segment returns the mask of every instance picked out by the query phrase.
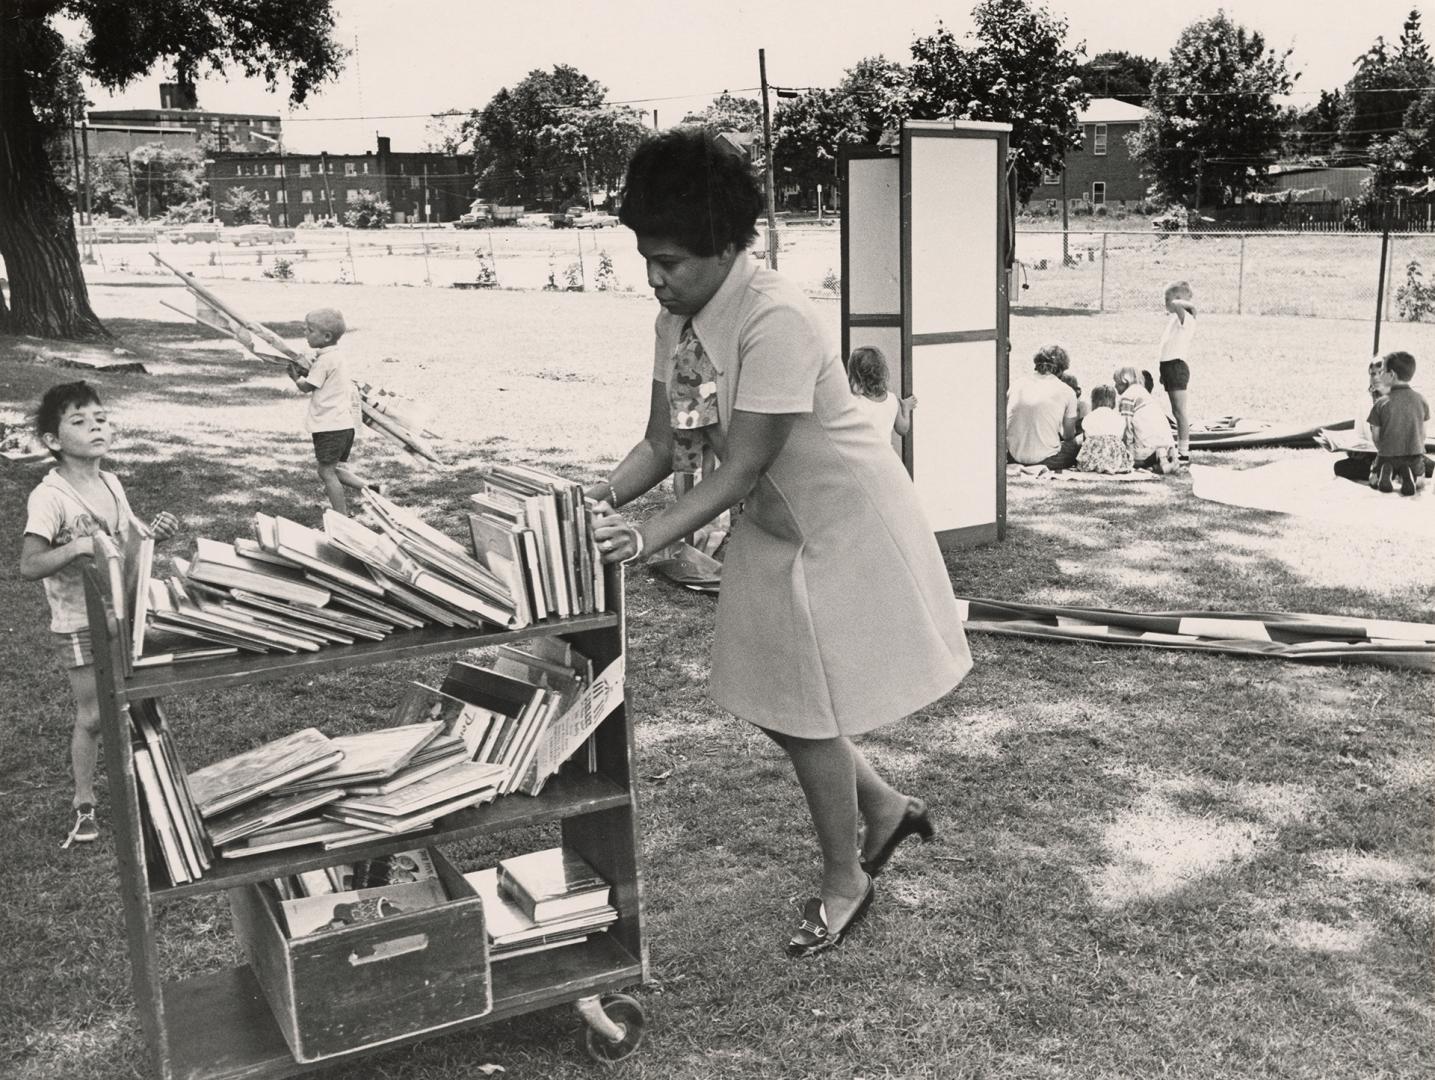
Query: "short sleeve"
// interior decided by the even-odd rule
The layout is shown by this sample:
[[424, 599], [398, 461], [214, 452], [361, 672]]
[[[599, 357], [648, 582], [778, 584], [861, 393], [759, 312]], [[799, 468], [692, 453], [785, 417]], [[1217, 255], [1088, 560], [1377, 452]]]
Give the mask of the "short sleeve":
[[740, 373], [734, 404], [736, 410], [774, 414], [799, 414], [813, 412], [817, 380], [827, 351], [825, 342], [803, 313], [791, 307], [773, 305], [759, 311], [745, 326], [739, 340]]
[[303, 376], [304, 380], [316, 389], [323, 386], [332, 376], [338, 363], [330, 352], [321, 355], [311, 366], [308, 372]]
[[1076, 420], [1079, 416], [1079, 401], [1074, 391], [1066, 397], [1064, 413], [1064, 419], [1069, 419]]
[[1381, 424], [1380, 412], [1384, 399], [1382, 398], [1374, 403], [1366, 419], [1367, 425], [1380, 426]]
[[59, 501], [47, 487], [43, 485], [31, 492], [27, 504], [27, 517], [24, 533], [38, 535], [53, 545], [64, 526], [63, 510]]

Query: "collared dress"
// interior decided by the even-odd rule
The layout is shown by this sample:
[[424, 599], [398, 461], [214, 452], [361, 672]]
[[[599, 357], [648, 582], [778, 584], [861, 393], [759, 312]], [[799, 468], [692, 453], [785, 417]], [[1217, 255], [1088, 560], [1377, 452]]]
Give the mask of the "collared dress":
[[[946, 568], [909, 476], [891, 448], [890, 433], [880, 433], [854, 402], [838, 352], [826, 338], [811, 302], [790, 282], [743, 253], [709, 303], [691, 319], [692, 329], [717, 372], [718, 429], [710, 438], [721, 460], [734, 410], [797, 415], [787, 442], [742, 505], [724, 559], [708, 694], [718, 705], [744, 720], [777, 733], [816, 739], [855, 735], [891, 723], [941, 698], [962, 680], [972, 663]], [[657, 319], [654, 379], [667, 384], [686, 319], [664, 312]]]

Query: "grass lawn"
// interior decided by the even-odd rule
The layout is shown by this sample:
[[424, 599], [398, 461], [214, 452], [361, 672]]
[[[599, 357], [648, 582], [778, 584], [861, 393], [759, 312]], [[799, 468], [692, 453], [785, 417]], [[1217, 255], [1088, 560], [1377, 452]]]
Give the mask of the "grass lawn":
[[[646, 900], [653, 983], [639, 992], [649, 1013], [649, 1042], [620, 1072], [634, 1078], [778, 1077], [1237, 1078], [1413, 1077], [1435, 1070], [1432, 995], [1432, 680], [1411, 673], [972, 637], [976, 669], [956, 693], [863, 742], [881, 769], [930, 802], [939, 828], [935, 844], [904, 847], [880, 882], [877, 905], [849, 942], [818, 962], [788, 962], [780, 946], [817, 877], [818, 855], [791, 770], [766, 739], [710, 706], [703, 695], [714, 603], [636, 573], [629, 588], [629, 696], [637, 721]], [[356, 463], [403, 488], [397, 497], [453, 531], [485, 462], [516, 458], [591, 477], [611, 464], [641, 431], [651, 364], [652, 303], [638, 296], [341, 287], [233, 282], [222, 295], [292, 336], [305, 309], [333, 301], [349, 315], [358, 376], [431, 403], [451, 470], [424, 473], [372, 436], [361, 441]], [[0, 805], [9, 889], [0, 947], [0, 1074], [18, 1080], [108, 1080], [144, 1073], [109, 836], [84, 851], [57, 850], [68, 823], [70, 699], [48, 657], [43, 593], [14, 572], [27, 497], [42, 469], [0, 465], [0, 519], [10, 524], [0, 572]], [[1404, 540], [1200, 501], [1177, 479], [1115, 489], [1012, 483], [1006, 543], [948, 557], [954, 590], [967, 595], [1148, 609], [1200, 607], [1314, 611], [1430, 621], [1435, 565]], [[112, 460], [141, 516], [169, 507], [186, 525], [168, 555], [186, 554], [193, 535], [244, 535], [257, 509], [317, 522], [321, 492], [300, 427], [302, 405], [285, 381], [166, 313], [153, 278], [95, 287], [95, 306], [145, 362], [149, 375], [96, 375], [124, 435]], [[1358, 322], [1212, 317], [1203, 322], [1194, 411], [1316, 423], [1349, 417], [1363, 386], [1370, 327]], [[382, 719], [405, 681], [443, 667], [416, 662], [170, 702], [169, 714], [190, 767], [291, 729], [297, 715], [335, 735]], [[313, 1074], [338, 1080], [465, 1080], [488, 1062], [515, 1078], [589, 1077], [595, 1068], [572, 1045], [577, 1019], [566, 1006]], [[1019, 308], [1012, 325], [1014, 372], [1046, 340], [1067, 344], [1085, 388], [1125, 361], [1150, 364], [1159, 314], [1060, 315]], [[209, 898], [158, 908], [167, 970], [185, 975], [235, 961], [224, 900]], [[49, 384], [77, 374], [35, 363], [24, 342], [0, 339], [0, 418], [19, 416]], [[527, 835], [456, 852], [465, 869], [544, 838]], [[1303, 450], [1197, 456], [1198, 462], [1244, 467]], [[1423, 328], [1395, 325], [1386, 340], [1435, 358]]]

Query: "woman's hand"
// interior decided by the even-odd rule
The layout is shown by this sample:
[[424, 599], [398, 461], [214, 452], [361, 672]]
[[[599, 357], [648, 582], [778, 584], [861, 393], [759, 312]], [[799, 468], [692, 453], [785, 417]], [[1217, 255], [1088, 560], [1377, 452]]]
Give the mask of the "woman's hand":
[[178, 532], [180, 524], [176, 516], [167, 511], [161, 511], [154, 518], [149, 527], [155, 541], [162, 542], [171, 538]]
[[645, 551], [640, 530], [606, 502], [599, 501], [593, 507], [593, 526], [600, 553], [604, 563], [625, 562]]

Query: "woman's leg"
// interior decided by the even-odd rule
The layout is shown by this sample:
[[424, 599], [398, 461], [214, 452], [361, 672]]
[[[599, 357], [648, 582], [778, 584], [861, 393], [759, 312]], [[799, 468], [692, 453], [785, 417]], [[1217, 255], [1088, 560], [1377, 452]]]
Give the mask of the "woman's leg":
[[[821, 897], [826, 907], [829, 926], [842, 927], [866, 895], [868, 880], [858, 864], [857, 833], [859, 805], [856, 754], [849, 740], [841, 738], [815, 740], [784, 736], [778, 740], [790, 758], [807, 801], [823, 858]], [[865, 771], [876, 776], [863, 760]]]
[[893, 788], [870, 764], [858, 746], [850, 744], [853, 759], [859, 811], [865, 826], [860, 856], [864, 859], [872, 858], [902, 822], [911, 801], [911, 797]]

